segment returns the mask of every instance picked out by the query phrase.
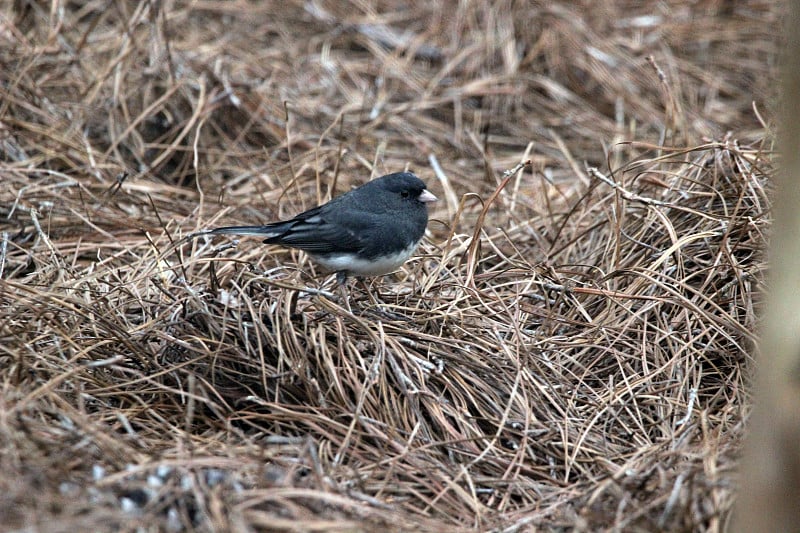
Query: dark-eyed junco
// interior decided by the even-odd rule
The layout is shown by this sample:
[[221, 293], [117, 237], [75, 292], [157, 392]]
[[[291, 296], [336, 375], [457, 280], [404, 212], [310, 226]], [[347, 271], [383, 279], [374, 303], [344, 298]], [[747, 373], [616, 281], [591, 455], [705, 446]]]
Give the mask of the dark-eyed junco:
[[333, 199], [327, 203], [304, 212], [289, 220], [260, 226], [240, 226], [222, 227], [202, 232], [201, 235], [231, 234], [236, 235], [252, 235], [266, 237], [264, 243], [296, 248], [304, 251], [325, 270], [336, 273], [338, 284], [344, 284], [348, 276], [377, 276], [396, 271], [414, 253], [425, 231], [428, 220], [427, 204], [438, 199], [427, 190], [425, 183], [411, 172], [399, 172], [380, 177]]

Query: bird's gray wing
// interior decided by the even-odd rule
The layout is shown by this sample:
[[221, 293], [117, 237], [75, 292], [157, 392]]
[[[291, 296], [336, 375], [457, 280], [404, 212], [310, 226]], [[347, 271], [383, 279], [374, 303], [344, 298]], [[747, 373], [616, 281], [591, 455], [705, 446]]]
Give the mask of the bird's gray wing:
[[365, 239], [372, 231], [376, 223], [375, 216], [368, 213], [350, 210], [333, 212], [326, 210], [314, 209], [279, 225], [286, 231], [263, 241], [270, 244], [279, 244], [303, 250], [307, 252], [320, 254], [357, 252], [363, 249]]

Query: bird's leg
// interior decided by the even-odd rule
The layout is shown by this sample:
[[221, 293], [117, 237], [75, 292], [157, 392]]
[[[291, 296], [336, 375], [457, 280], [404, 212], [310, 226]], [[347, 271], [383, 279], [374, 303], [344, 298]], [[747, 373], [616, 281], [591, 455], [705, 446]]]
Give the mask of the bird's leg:
[[349, 292], [346, 287], [347, 275], [346, 271], [337, 271], [336, 274], [336, 278], [337, 284], [346, 308], [348, 312], [352, 314], [352, 310], [350, 305], [349, 296]]

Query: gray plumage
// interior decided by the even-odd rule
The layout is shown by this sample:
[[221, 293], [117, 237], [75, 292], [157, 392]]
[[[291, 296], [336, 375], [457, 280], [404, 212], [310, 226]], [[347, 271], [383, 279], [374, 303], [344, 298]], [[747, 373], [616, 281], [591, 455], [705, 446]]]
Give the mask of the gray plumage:
[[400, 172], [380, 177], [333, 199], [327, 203], [304, 212], [289, 220], [258, 226], [232, 226], [216, 228], [202, 233], [208, 235], [249, 235], [265, 237], [264, 243], [280, 245], [303, 250], [326, 270], [336, 272], [339, 282], [343, 283], [348, 275], [371, 276], [386, 274], [397, 269], [412, 255], [424, 234], [428, 220], [427, 204], [436, 201], [436, 197], [428, 191], [424, 182], [410, 172]]

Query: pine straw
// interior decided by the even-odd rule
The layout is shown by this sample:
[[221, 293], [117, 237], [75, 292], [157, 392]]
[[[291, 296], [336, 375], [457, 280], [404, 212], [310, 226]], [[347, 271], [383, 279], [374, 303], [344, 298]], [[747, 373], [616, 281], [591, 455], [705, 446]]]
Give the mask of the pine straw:
[[[2, 19], [4, 84], [0, 115], [2, 158], [0, 270], [0, 439], [0, 520], [11, 527], [36, 526], [42, 531], [109, 530], [486, 530], [567, 529], [720, 530], [729, 518], [734, 495], [736, 462], [748, 410], [749, 375], [769, 219], [770, 138], [756, 115], [770, 110], [781, 6], [756, 2], [697, 2], [695, 6], [614, 2], [536, 6], [483, 2], [421, 5], [407, 12], [391, 1], [377, 7], [315, 3], [166, 3], [165, 11], [149, 11], [150, 3], [90, 3], [51, 12], [33, 1]], [[291, 215], [374, 175], [411, 165], [441, 199], [420, 255], [397, 274], [349, 286], [350, 313], [328, 280], [300, 253], [229, 239], [176, 241], [200, 227], [263, 221]], [[524, 171], [502, 172], [530, 159]]]

